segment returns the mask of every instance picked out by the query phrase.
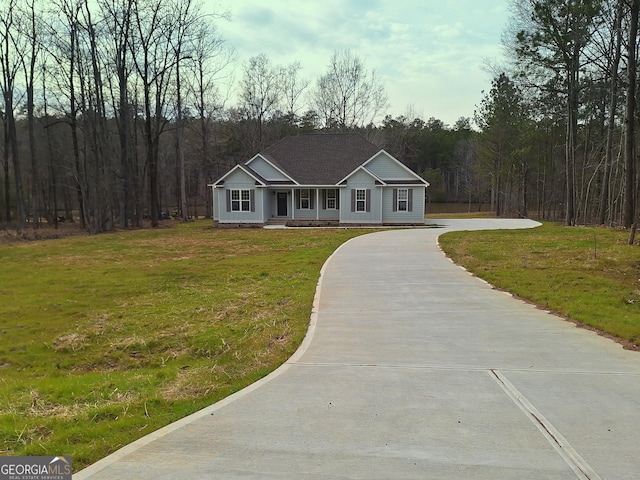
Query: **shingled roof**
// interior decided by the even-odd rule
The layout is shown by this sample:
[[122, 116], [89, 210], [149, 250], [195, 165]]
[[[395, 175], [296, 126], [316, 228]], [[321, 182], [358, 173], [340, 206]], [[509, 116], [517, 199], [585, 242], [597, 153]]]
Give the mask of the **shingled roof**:
[[300, 184], [305, 185], [334, 185], [381, 150], [382, 149], [358, 134], [304, 134], [298, 136], [288, 137], [265, 149], [260, 153], [266, 158]]

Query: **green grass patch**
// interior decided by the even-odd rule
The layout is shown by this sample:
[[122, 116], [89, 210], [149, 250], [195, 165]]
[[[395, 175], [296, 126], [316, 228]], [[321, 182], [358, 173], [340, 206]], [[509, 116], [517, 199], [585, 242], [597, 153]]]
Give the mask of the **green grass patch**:
[[331, 253], [344, 241], [372, 230], [332, 229], [268, 230], [256, 229], [212, 229], [208, 222], [197, 222], [169, 228], [0, 245], [0, 455], [72, 455], [77, 470], [146, 434], [233, 393], [273, 371], [297, 349], [306, 331], [320, 268]]
[[462, 232], [447, 233], [439, 238], [444, 251], [456, 262], [498, 288], [503, 289], [544, 308], [618, 338], [632, 347], [640, 343], [640, 251], [638, 246], [627, 246], [628, 232], [610, 229], [565, 227], [554, 224], [545, 224], [539, 228], [527, 230]]

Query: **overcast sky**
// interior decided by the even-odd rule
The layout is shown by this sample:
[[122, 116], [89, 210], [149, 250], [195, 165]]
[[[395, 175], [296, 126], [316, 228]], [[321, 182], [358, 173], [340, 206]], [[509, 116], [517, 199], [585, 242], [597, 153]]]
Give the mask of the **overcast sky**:
[[415, 115], [425, 120], [433, 116], [452, 126], [459, 117], [471, 117], [482, 96], [482, 90], [490, 89], [491, 77], [485, 67], [487, 59], [494, 62], [502, 58], [501, 36], [507, 22], [509, 0], [216, 0], [216, 10], [230, 12], [230, 21], [218, 21], [218, 28], [226, 43], [235, 49], [237, 54], [236, 77], [241, 77], [241, 65], [253, 56], [263, 53], [274, 63], [284, 65], [300, 60], [302, 68], [301, 75], [313, 81], [326, 70], [331, 54], [337, 50], [349, 50], [361, 58], [369, 70], [373, 69], [382, 79], [389, 97], [390, 112], [394, 117], [412, 110]]

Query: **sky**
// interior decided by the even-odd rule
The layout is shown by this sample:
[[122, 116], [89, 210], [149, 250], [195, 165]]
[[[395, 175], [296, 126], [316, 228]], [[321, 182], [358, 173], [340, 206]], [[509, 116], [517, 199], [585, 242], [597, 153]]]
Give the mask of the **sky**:
[[471, 118], [485, 91], [490, 89], [492, 76], [486, 64], [499, 63], [503, 55], [501, 39], [509, 17], [509, 0], [215, 0], [216, 12], [228, 11], [231, 19], [217, 21], [218, 30], [227, 45], [235, 49], [237, 57], [235, 78], [241, 77], [242, 65], [250, 58], [263, 53], [275, 65], [287, 65], [299, 60], [302, 67], [300, 75], [315, 85], [316, 79], [326, 71], [332, 52], [347, 50], [361, 58], [368, 70], [374, 70], [384, 84], [390, 103], [388, 113], [395, 117], [408, 114], [426, 120], [433, 117], [452, 127], [461, 116]]

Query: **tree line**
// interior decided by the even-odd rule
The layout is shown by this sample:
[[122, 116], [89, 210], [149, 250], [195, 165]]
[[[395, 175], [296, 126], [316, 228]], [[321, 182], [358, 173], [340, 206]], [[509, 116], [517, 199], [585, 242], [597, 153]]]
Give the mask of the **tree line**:
[[91, 233], [140, 226], [147, 220], [154, 226], [168, 215], [183, 219], [212, 212], [207, 184], [267, 145], [291, 134], [331, 131], [358, 131], [429, 180], [429, 202], [488, 203], [497, 215], [516, 215], [578, 223], [632, 226], [638, 216], [636, 142], [636, 68], [638, 0], [512, 0], [513, 17], [504, 34], [508, 62], [495, 68], [494, 80], [471, 118], [460, 118], [452, 127], [435, 118], [424, 120], [411, 113], [395, 117], [386, 115], [388, 100], [382, 80], [352, 51], [335, 51], [328, 60], [326, 72], [314, 81], [304, 78], [300, 62], [279, 66], [260, 53], [240, 65], [237, 82], [233, 77], [236, 53], [228, 48], [215, 26], [228, 18], [226, 12], [211, 13], [195, 0], [4, 0], [0, 18], [1, 119], [3, 127], [0, 224], [38, 228], [40, 222], [77, 221]]
[[504, 37], [509, 62], [496, 73], [490, 90], [476, 110], [475, 118], [481, 132], [479, 138], [480, 157], [490, 175], [491, 187], [497, 212], [515, 209], [525, 217], [532, 209], [542, 214], [555, 210], [562, 214], [567, 225], [588, 224], [635, 226], [638, 218], [637, 120], [637, 101], [638, 0], [512, 0], [513, 17]]

